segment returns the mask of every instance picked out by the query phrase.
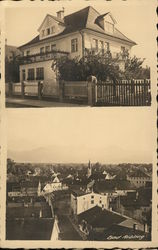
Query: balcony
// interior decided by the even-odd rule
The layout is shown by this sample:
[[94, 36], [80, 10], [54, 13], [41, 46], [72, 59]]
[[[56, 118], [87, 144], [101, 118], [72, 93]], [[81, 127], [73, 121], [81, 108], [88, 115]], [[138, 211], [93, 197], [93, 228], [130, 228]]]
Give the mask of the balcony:
[[30, 64], [32, 63], [41, 62], [49, 60], [53, 60], [55, 58], [53, 57], [58, 57], [62, 56], [67, 55], [70, 53], [68, 52], [57, 50], [52, 50], [48, 52], [34, 54], [26, 56], [23, 56], [19, 58], [19, 61], [20, 65]]

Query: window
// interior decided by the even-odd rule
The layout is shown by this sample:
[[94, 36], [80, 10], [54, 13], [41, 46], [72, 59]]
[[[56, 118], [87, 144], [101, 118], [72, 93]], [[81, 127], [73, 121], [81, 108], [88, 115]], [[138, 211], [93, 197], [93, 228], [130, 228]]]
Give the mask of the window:
[[44, 52], [44, 47], [41, 47], [40, 50], [40, 54], [43, 54]]
[[98, 40], [97, 39], [93, 39], [92, 47], [97, 50], [98, 50]]
[[103, 53], [104, 53], [104, 42], [103, 41], [99, 41], [99, 46], [98, 46], [100, 51]]
[[[40, 50], [40, 54], [44, 54], [44, 49], [45, 51], [44, 47], [41, 47]], [[43, 58], [43, 55], [41, 55], [40, 58]]]
[[105, 50], [106, 52], [110, 50], [110, 47], [108, 42], [105, 42], [104, 47], [105, 45]]
[[76, 38], [77, 39], [72, 39], [71, 42], [71, 52], [77, 52], [78, 50], [78, 39]]
[[[48, 53], [50, 50], [50, 46], [46, 46], [45, 48], [45, 52]], [[46, 54], [46, 57], [49, 57], [50, 54]]]
[[121, 46], [121, 52], [125, 52], [125, 47], [123, 46]]
[[47, 28], [47, 35], [50, 35], [50, 28]]
[[29, 56], [30, 55], [30, 51], [28, 51], [30, 50], [26, 51], [26, 56]]
[[91, 195], [91, 199], [94, 199], [94, 195]]
[[102, 200], [100, 200], [99, 202], [101, 205], [102, 201]]
[[104, 28], [105, 26], [105, 31], [110, 32], [108, 33], [113, 33], [114, 29], [114, 25], [112, 23], [106, 22], [105, 23]]
[[49, 52], [50, 50], [50, 46], [46, 46], [45, 49], [46, 52]]
[[94, 204], [94, 200], [91, 200], [91, 204]]
[[40, 67], [41, 68], [37, 68], [36, 71], [36, 80], [44, 80], [44, 68]]
[[53, 25], [51, 28], [51, 34], [55, 33], [55, 27]]
[[22, 81], [25, 81], [26, 79], [26, 73], [24, 68], [22, 71]]
[[42, 30], [42, 34], [41, 32], [43, 38], [45, 35], [45, 30]]
[[56, 50], [56, 44], [52, 44], [51, 46], [51, 50]]
[[32, 68], [30, 69], [28, 69], [28, 80], [34, 80], [34, 69]]

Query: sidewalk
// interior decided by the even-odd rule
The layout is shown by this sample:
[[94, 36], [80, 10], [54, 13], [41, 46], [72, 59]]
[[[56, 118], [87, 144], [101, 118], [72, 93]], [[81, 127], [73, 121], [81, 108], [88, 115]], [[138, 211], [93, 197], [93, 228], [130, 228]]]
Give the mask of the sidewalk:
[[81, 104], [64, 103], [52, 101], [41, 100], [33, 99], [27, 99], [15, 98], [7, 97], [6, 100], [6, 107], [11, 108], [18, 107], [16, 108], [25, 107], [36, 107], [40, 108], [49, 107], [81, 107], [86, 106]]

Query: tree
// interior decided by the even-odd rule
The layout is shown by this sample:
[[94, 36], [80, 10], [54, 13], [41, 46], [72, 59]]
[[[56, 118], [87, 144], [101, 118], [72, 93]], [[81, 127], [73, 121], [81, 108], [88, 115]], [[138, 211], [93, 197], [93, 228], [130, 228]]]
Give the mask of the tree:
[[146, 68], [143, 68], [143, 63], [145, 60], [145, 58], [141, 59], [142, 58], [137, 58], [136, 56], [130, 57], [128, 51], [124, 51], [122, 54], [122, 57], [125, 61], [125, 68], [124, 77], [127, 79], [149, 79], [150, 77], [150, 69], [147, 65]]
[[[76, 57], [72, 59], [68, 55], [60, 57], [55, 55], [54, 56], [52, 65], [52, 69], [57, 71], [57, 76], [58, 74], [59, 79], [70, 81], [83, 81], [87, 80], [87, 77], [91, 75], [95, 76], [99, 80], [105, 81], [109, 78], [114, 81], [121, 79], [139, 79], [150, 78], [150, 67], [143, 68], [142, 65], [145, 59], [141, 59], [136, 57], [130, 57], [128, 52], [126, 49], [123, 53], [119, 53], [114, 59], [110, 51], [104, 53], [100, 52], [95, 54], [91, 51], [86, 51], [86, 55], [82, 58]], [[125, 65], [125, 71], [120, 71], [119, 65], [120, 59], [124, 61]]]
[[12, 53], [12, 58], [10, 61], [6, 55], [5, 62], [5, 81], [8, 82], [19, 82], [19, 58], [14, 51], [10, 52]]
[[121, 75], [121, 71], [119, 69], [118, 62], [118, 58], [112, 58], [111, 53], [107, 52], [103, 54], [100, 53], [96, 54], [92, 54], [91, 52], [87, 51], [86, 55], [80, 59], [78, 57], [71, 59], [69, 56], [57, 57], [54, 56], [54, 59], [52, 64], [52, 68], [53, 70], [57, 70], [57, 72], [59, 79], [61, 79], [71, 81], [84, 81], [86, 80], [88, 76], [93, 75], [99, 80], [106, 80], [108, 76], [111, 80], [119, 79]]

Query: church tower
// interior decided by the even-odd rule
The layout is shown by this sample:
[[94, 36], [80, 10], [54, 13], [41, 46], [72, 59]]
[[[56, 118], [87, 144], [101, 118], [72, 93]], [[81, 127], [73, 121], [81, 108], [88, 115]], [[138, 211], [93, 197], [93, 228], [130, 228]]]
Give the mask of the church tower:
[[37, 193], [38, 196], [42, 195], [41, 194], [41, 182], [39, 181]]
[[89, 160], [87, 174], [88, 179], [92, 174], [92, 168], [90, 160]]

